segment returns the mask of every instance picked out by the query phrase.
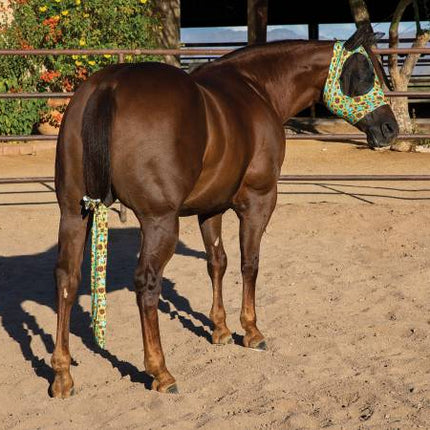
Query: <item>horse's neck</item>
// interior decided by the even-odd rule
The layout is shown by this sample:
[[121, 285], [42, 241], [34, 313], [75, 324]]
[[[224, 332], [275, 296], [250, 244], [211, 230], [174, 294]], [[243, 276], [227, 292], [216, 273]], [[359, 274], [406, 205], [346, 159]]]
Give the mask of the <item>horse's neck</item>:
[[306, 42], [295, 44], [285, 44], [285, 48], [281, 45], [278, 49], [269, 48], [261, 48], [261, 55], [254, 55], [248, 59], [238, 62], [237, 66], [241, 73], [265, 96], [276, 111], [281, 120], [285, 121], [307, 107], [320, 100], [324, 84], [327, 77], [333, 49], [333, 43], [322, 42], [306, 43]]

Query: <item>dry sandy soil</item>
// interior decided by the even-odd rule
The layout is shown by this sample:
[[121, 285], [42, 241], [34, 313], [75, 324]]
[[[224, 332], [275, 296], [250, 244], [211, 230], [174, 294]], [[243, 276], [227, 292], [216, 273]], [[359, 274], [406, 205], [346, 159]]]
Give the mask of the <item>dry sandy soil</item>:
[[[235, 344], [221, 347], [210, 345], [211, 324], [208, 318], [211, 293], [202, 243], [195, 218], [182, 219], [178, 251], [166, 268], [160, 310], [160, 324], [166, 360], [179, 385], [180, 395], [161, 395], [149, 390], [150, 380], [143, 371], [142, 343], [132, 281], [138, 243], [137, 223], [130, 213], [128, 223], [121, 225], [116, 214], [112, 212], [108, 283], [108, 349], [102, 352], [94, 346], [89, 326], [89, 296], [88, 265], [72, 317], [71, 344], [76, 395], [65, 401], [48, 398], [47, 391], [52, 375], [49, 362], [55, 334], [54, 289], [52, 271], [55, 262], [58, 215], [54, 194], [42, 184], [0, 185], [0, 428], [5, 429], [265, 429], [346, 429], [408, 430], [430, 428], [430, 261], [430, 184], [424, 182], [338, 183], [295, 183], [280, 185], [278, 205], [263, 240], [257, 295], [259, 325], [270, 347], [266, 353], [242, 348], [239, 318], [241, 294], [239, 265], [238, 222], [230, 211], [224, 218], [224, 239], [229, 261], [224, 287], [228, 323], [235, 336]], [[377, 153], [351, 144], [306, 142], [288, 144], [284, 173], [298, 174], [341, 173], [429, 173], [430, 154]], [[35, 156], [0, 156], [0, 177], [53, 174], [53, 151], [44, 151]]]

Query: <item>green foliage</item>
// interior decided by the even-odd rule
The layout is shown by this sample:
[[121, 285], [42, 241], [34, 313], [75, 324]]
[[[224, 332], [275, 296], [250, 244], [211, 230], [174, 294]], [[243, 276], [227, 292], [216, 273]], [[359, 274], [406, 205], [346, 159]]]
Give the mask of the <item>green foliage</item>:
[[39, 120], [40, 114], [44, 109], [45, 104], [41, 101], [37, 100], [1, 100], [0, 105], [0, 134], [5, 135], [18, 135], [20, 134], [27, 135], [32, 133], [34, 126]]
[[[0, 22], [6, 22], [0, 29], [0, 49], [59, 49], [148, 48], [155, 47], [155, 35], [159, 28], [159, 18], [154, 12], [152, 0], [10, 0], [13, 16], [12, 20], [0, 16]], [[45, 91], [63, 92], [74, 91], [79, 84], [94, 72], [107, 65], [119, 61], [115, 56], [107, 55], [102, 56], [74, 55], [72, 56], [0, 56], [0, 92]], [[0, 100], [0, 134], [16, 134], [31, 129], [44, 110], [44, 102], [36, 100]], [[126, 61], [142, 61], [142, 58], [127, 56]]]
[[[0, 99], [0, 135], [31, 134], [42, 113], [46, 111], [46, 104], [45, 100], [33, 99], [28, 100], [24, 99]], [[0, 92], [34, 91], [35, 87], [31, 83], [35, 81], [28, 69], [24, 68], [21, 76], [28, 76], [20, 82], [19, 66], [14, 70], [13, 63], [11, 64], [0, 57], [0, 68], [10, 71], [8, 75], [2, 71], [0, 76], [10, 76], [0, 80]], [[10, 60], [12, 57], [4, 57]], [[17, 61], [17, 67], [21, 62]]]

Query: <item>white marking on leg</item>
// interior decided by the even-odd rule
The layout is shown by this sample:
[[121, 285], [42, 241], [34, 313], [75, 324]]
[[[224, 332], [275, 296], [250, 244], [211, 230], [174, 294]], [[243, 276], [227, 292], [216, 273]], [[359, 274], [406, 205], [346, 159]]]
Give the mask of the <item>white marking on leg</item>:
[[214, 243], [214, 246], [217, 247], [219, 245], [220, 237], [217, 237]]
[[63, 295], [64, 299], [67, 299], [68, 295], [67, 289], [65, 287], [63, 290]]

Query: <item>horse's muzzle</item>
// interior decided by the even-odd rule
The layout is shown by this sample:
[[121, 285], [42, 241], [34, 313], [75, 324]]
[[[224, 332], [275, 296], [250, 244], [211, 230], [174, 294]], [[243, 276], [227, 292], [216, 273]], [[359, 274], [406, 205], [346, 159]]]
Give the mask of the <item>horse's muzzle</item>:
[[385, 122], [380, 125], [373, 127], [369, 127], [366, 133], [369, 146], [373, 148], [378, 147], [376, 148], [388, 146], [393, 144], [399, 132], [397, 122], [393, 121]]
[[389, 105], [383, 105], [366, 115], [365, 117], [355, 124], [358, 129], [366, 133], [368, 145], [372, 148], [389, 146], [393, 144], [399, 132], [399, 128], [396, 119]]

